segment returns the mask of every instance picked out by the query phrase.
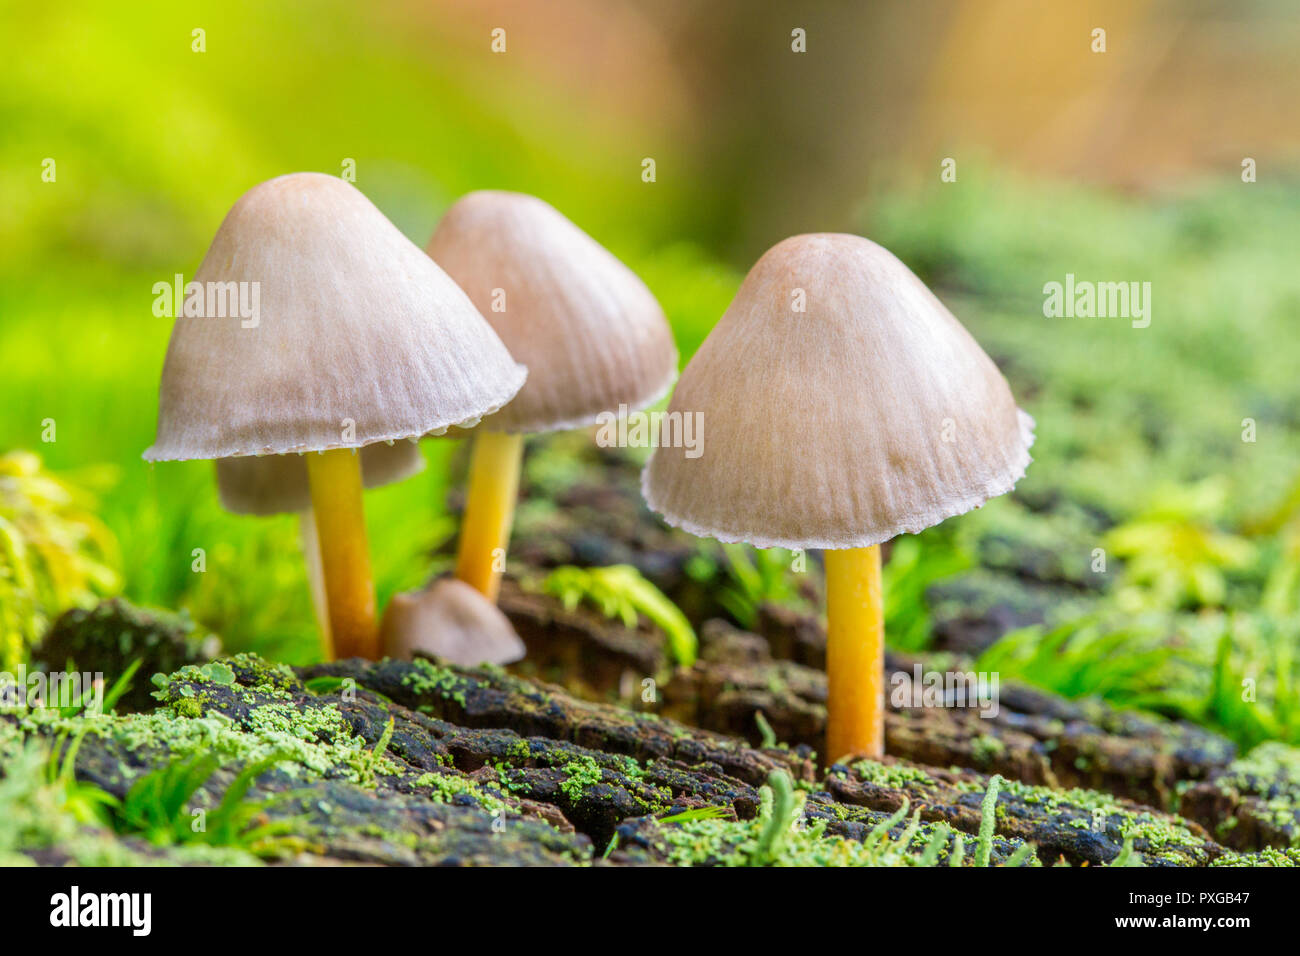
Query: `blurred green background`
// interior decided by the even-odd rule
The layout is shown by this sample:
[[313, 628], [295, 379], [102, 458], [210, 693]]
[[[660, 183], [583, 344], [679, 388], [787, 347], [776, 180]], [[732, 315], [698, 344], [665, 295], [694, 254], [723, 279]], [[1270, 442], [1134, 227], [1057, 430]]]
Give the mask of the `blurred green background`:
[[[1207, 674], [1227, 634], [1235, 667], [1271, 680], [1295, 640], [1300, 584], [1300, 269], [1300, 131], [1294, 121], [1300, 13], [1287, 2], [1046, 4], [997, 0], [870, 4], [743, 2], [408, 2], [4, 4], [0, 42], [0, 450], [34, 450], [54, 474], [95, 493], [60, 505], [93, 541], [97, 514], [120, 544], [99, 572], [70, 571], [60, 594], [121, 588], [137, 602], [186, 609], [234, 648], [249, 647], [300, 662], [317, 648], [294, 519], [234, 518], [217, 507], [210, 464], [145, 465], [170, 321], [152, 316], [153, 283], [193, 273], [225, 212], [254, 183], [294, 170], [339, 173], [354, 160], [357, 186], [420, 246], [449, 202], [473, 188], [521, 189], [548, 200], [632, 266], [661, 298], [686, 361], [722, 312], [753, 259], [786, 235], [812, 230], [859, 231], [891, 248], [934, 288], [998, 362], [1039, 424], [1034, 466], [1016, 494], [921, 538], [933, 566], [894, 567], [898, 625], [930, 614], [920, 584], [963, 563], [1013, 582], [1031, 575], [997, 550], [1057, 555], [1056, 579], [1090, 613], [1164, 616], [1134, 640], [1184, 648]], [[424, 442], [432, 466], [417, 478], [366, 497], [380, 599], [426, 580], [429, 552], [455, 529], [442, 509], [453, 442]], [[1153, 323], [1143, 330], [1116, 319], [1045, 319], [1042, 287], [1065, 277], [1153, 283]], [[1137, 701], [1174, 679], [1163, 671], [1101, 689]], [[1066, 681], [1022, 648], [1002, 662], [1046, 683]], [[1208, 707], [1206, 681], [1187, 677], [1167, 709]], [[1104, 587], [1085, 580], [1098, 546], [1114, 559]], [[1300, 717], [1287, 711], [1252, 733], [1290, 736]], [[207, 550], [207, 574], [191, 572], [192, 549]], [[1242, 182], [1243, 158], [1257, 163], [1258, 182]], [[492, 29], [505, 29], [505, 53], [492, 52]], [[792, 30], [806, 31], [806, 53], [792, 50]], [[939, 176], [946, 158], [956, 160], [956, 182]], [[1106, 51], [1093, 51], [1095, 28], [1106, 30]], [[646, 157], [656, 161], [655, 182], [641, 178]]]

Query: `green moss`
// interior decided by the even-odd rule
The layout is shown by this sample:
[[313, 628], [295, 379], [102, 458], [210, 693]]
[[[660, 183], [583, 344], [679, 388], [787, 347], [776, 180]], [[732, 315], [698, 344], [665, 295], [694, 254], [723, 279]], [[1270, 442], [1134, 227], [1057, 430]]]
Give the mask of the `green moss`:
[[171, 712], [179, 717], [186, 718], [198, 718], [202, 716], [204, 711], [203, 707], [196, 699], [186, 697], [176, 701], [170, 705]]
[[868, 760], [863, 760], [853, 764], [853, 770], [861, 780], [880, 786], [896, 789], [902, 789], [912, 785], [927, 787], [934, 787], [934, 782], [923, 770], [909, 765], [899, 764], [888, 765]]
[[1215, 781], [1223, 791], [1230, 787], [1251, 792], [1262, 785], [1279, 783], [1292, 786], [1300, 786], [1300, 749], [1277, 742], [1271, 742], [1258, 745], [1247, 755], [1233, 762], [1224, 774]]
[[527, 740], [523, 738], [519, 738], [511, 743], [507, 751], [507, 755], [513, 759], [518, 760], [527, 760], [530, 756], [530, 748]]
[[198, 698], [180, 698], [171, 708], [149, 714], [107, 715], [90, 720], [62, 717], [57, 711], [22, 708], [0, 708], [0, 713], [23, 732], [55, 736], [62, 733], [86, 733], [115, 742], [130, 752], [184, 756], [207, 750], [229, 762], [254, 762], [280, 755], [280, 767], [288, 774], [309, 777], [337, 777], [364, 784], [369, 747], [364, 739], [352, 733], [343, 717], [332, 707], [297, 710], [287, 705], [273, 704], [251, 710], [245, 727], [220, 712], [203, 712]]
[[[1300, 846], [1300, 749], [1276, 742], [1270, 742], [1258, 746], [1247, 755], [1233, 762], [1214, 782], [1215, 788], [1234, 803], [1248, 797], [1252, 802], [1251, 811], [1254, 816], [1289, 834], [1291, 846]], [[1236, 817], [1231, 817], [1219, 824], [1221, 833], [1236, 823]]]
[[1208, 864], [1215, 867], [1300, 867], [1300, 847], [1290, 847], [1285, 849], [1268, 848], [1256, 853], [1241, 853], [1230, 851]]
[[[778, 799], [771, 788], [765, 786], [761, 811], [754, 820], [691, 819], [678, 824], [661, 823], [652, 840], [671, 864], [682, 866], [834, 866], [857, 867], [959, 866], [966, 862], [965, 837], [943, 824], [922, 824], [917, 813], [907, 820], [907, 805], [880, 823], [861, 841], [826, 834], [826, 821], [801, 818], [794, 812], [795, 799]], [[1029, 845], [1021, 844], [1007, 865], [1039, 865]], [[792, 788], [782, 788], [789, 798], [797, 796]], [[904, 827], [896, 837], [890, 834], [899, 826]]]
[[403, 678], [403, 684], [419, 695], [434, 695], [453, 700], [462, 707], [466, 707], [466, 699], [462, 688], [463, 682], [456, 674], [446, 669], [438, 667], [427, 659], [419, 658], [413, 662], [413, 670]]
[[440, 774], [434, 773], [425, 773], [415, 780], [415, 785], [421, 788], [427, 788], [426, 795], [436, 803], [450, 803], [456, 796], [467, 795], [477, 802], [483, 809], [492, 814], [507, 812], [508, 807], [498, 796], [490, 794], [472, 780], [455, 773]]
[[988, 764], [1005, 753], [1006, 745], [1001, 739], [988, 735], [982, 735], [972, 740], [972, 756], [979, 764]]
[[[1008, 798], [1033, 807], [1050, 819], [1055, 818], [1060, 824], [1082, 830], [1092, 828], [1095, 813], [1099, 811], [1106, 816], [1107, 825], [1121, 839], [1130, 837], [1140, 842], [1138, 849], [1143, 854], [1186, 864], [1187, 858], [1176, 851], [1202, 850], [1203, 842], [1177, 819], [1164, 817], [1148, 811], [1137, 811], [1124, 807], [1115, 797], [1102, 792], [1078, 788], [1061, 790], [1027, 784], [1012, 780], [1002, 780], [1000, 789]], [[862, 780], [891, 788], [934, 788], [934, 782], [919, 768], [903, 765], [886, 765], [864, 760], [854, 764], [853, 769]], [[955, 789], [978, 793], [982, 787], [960, 782], [952, 785]], [[1005, 816], [1006, 808], [1000, 804], [995, 809], [999, 819]]]
[[248, 728], [253, 732], [270, 735], [289, 736], [303, 741], [314, 742], [322, 740], [345, 740], [352, 737], [350, 726], [334, 704], [316, 708], [298, 708], [290, 703], [265, 705], [251, 710], [247, 718]]
[[1025, 803], [1034, 805], [1049, 815], [1075, 826], [1081, 812], [1086, 823], [1095, 810], [1105, 814], [1108, 826], [1114, 826], [1122, 839], [1132, 838], [1142, 842], [1138, 848], [1141, 853], [1185, 864], [1188, 858], [1172, 851], [1178, 849], [1199, 851], [1204, 843], [1176, 818], [1160, 816], [1150, 811], [1135, 811], [1122, 806], [1112, 795], [1080, 788], [1057, 790], [1025, 784], [1015, 781], [1004, 781], [1004, 791]]
[[561, 783], [560, 788], [572, 801], [577, 802], [582, 796], [586, 788], [601, 782], [604, 773], [593, 757], [586, 756], [575, 759], [562, 768], [568, 777]]

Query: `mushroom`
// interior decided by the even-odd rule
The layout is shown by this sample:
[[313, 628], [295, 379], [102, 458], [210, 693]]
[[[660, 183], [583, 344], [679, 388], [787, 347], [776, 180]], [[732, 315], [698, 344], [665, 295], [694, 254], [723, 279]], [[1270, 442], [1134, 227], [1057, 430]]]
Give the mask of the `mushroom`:
[[470, 667], [485, 663], [501, 665], [519, 660], [524, 656], [525, 647], [508, 618], [494, 603], [472, 586], [455, 578], [440, 578], [421, 591], [395, 594], [385, 609], [381, 630], [381, 645], [384, 656], [407, 660], [420, 655], [437, 657], [457, 665]]
[[465, 195], [446, 212], [426, 250], [468, 294], [517, 359], [529, 369], [529, 379], [513, 402], [482, 424], [473, 439], [466, 505], [458, 549], [455, 575], [495, 601], [503, 569], [521, 468], [523, 434], [581, 427], [597, 422], [602, 414], [643, 408], [666, 394], [676, 374], [677, 354], [666, 318], [650, 290], [631, 270], [546, 202], [534, 197], [510, 192], [484, 191]]
[[[261, 516], [289, 513], [299, 514], [301, 544], [318, 625], [328, 641], [331, 632], [318, 537], [312, 510], [306, 461], [295, 454], [218, 459], [215, 465], [218, 493], [222, 506], [231, 513]], [[380, 442], [362, 448], [360, 454], [364, 488], [373, 488], [403, 480], [424, 470], [425, 461], [414, 441]]]
[[883, 630], [879, 544], [901, 533], [916, 533], [1011, 490], [1030, 462], [1033, 420], [1018, 408], [1003, 375], [956, 318], [908, 268], [883, 247], [858, 236], [819, 233], [788, 238], [769, 250], [748, 273], [731, 305], [684, 370], [669, 410], [703, 414], [708, 437], [698, 457], [687, 457], [680, 448], [658, 447], [641, 476], [643, 496], [671, 524], [698, 535], [765, 548], [826, 549], [828, 720], [824, 756], [829, 762], [850, 754], [880, 757], [884, 745]]
[[[352, 186], [327, 174], [297, 173], [264, 182], [243, 195], [226, 216], [194, 278], [193, 290], [173, 328], [162, 375], [157, 440], [143, 455], [149, 462], [305, 453], [311, 501], [318, 537], [334, 648], [340, 656], [376, 657], [378, 650], [374, 591], [364, 524], [359, 449], [372, 444], [442, 433], [452, 426], [471, 426], [507, 403], [521, 388], [526, 374], [458, 286]], [[211, 290], [249, 290], [248, 300], [260, 303], [254, 317], [224, 314]]]
[[[215, 463], [218, 492], [222, 507], [235, 514], [261, 516], [311, 511], [311, 498], [306, 461], [299, 455], [269, 455], [218, 459]], [[364, 488], [375, 488], [401, 481], [422, 471], [426, 461], [413, 441], [376, 442], [363, 448], [360, 454]]]

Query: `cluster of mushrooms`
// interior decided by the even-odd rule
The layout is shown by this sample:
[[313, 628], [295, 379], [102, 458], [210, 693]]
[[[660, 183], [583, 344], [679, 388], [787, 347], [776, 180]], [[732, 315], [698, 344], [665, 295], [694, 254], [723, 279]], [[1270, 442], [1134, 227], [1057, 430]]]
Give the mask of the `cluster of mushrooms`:
[[[460, 663], [507, 663], [523, 655], [523, 645], [495, 606], [518, 489], [524, 434], [591, 426], [605, 413], [649, 406], [672, 389], [678, 358], [666, 317], [650, 291], [632, 271], [548, 204], [534, 197], [497, 191], [471, 193], [452, 205], [422, 252], [352, 185], [324, 174], [298, 173], [268, 181], [247, 192], [228, 213], [194, 278], [197, 284], [258, 282], [261, 308], [257, 323], [178, 310], [162, 375], [158, 432], [147, 461], [214, 459], [222, 504], [234, 513], [298, 513], [326, 657], [408, 657], [420, 651]], [[884, 674], [880, 544], [903, 532], [914, 533], [1010, 490], [1028, 466], [1033, 426], [992, 361], [927, 287], [887, 250], [858, 236], [819, 233], [786, 239], [763, 255], [678, 381], [668, 410], [702, 415], [707, 431], [702, 455], [667, 446], [655, 448], [642, 476], [643, 497], [667, 522], [699, 536], [766, 547], [825, 550], [829, 686], [826, 758], [884, 753]], [[470, 471], [454, 576], [392, 599], [379, 622], [362, 506], [363, 489], [401, 480], [425, 465], [417, 441], [449, 435], [472, 438]]]

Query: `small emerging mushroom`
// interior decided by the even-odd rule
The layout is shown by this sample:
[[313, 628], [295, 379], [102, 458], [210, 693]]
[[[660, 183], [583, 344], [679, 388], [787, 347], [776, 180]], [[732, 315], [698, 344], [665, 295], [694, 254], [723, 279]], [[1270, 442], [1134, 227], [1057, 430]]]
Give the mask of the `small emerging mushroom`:
[[[472, 424], [506, 404], [521, 388], [526, 374], [458, 286], [351, 185], [333, 176], [301, 172], [261, 183], [242, 196], [226, 216], [194, 278], [200, 298], [189, 297], [173, 328], [161, 381], [157, 441], [143, 456], [152, 462], [304, 453], [318, 538], [334, 648], [325, 644], [326, 655], [376, 657], [378, 652], [375, 600], [365, 531], [359, 449], [372, 444], [414, 438]], [[258, 315], [205, 314], [204, 288], [240, 289], [243, 282], [258, 290]]]
[[877, 243], [852, 235], [818, 234], [789, 238], [769, 250], [750, 271], [728, 309], [682, 374], [669, 410], [704, 414], [708, 437], [699, 457], [687, 457], [679, 447], [654, 450], [641, 479], [644, 498], [669, 523], [697, 535], [767, 547], [826, 549], [828, 723], [824, 757], [829, 763], [852, 753], [880, 757], [884, 742], [883, 625], [879, 544], [901, 533], [915, 533], [1011, 490], [1030, 462], [1033, 420], [1019, 409], [1002, 374], [955, 317], [905, 265]]
[[[272, 455], [218, 459], [215, 464], [218, 493], [222, 506], [231, 513], [259, 516], [293, 513], [299, 514], [301, 544], [318, 625], [327, 642], [332, 643], [319, 543], [311, 505], [311, 498], [306, 461], [298, 455]], [[426, 464], [416, 443], [409, 441], [381, 442], [366, 446], [360, 451], [363, 487], [373, 488], [400, 481], [419, 473]]]
[[437, 657], [457, 665], [471, 667], [486, 663], [499, 665], [521, 660], [526, 649], [508, 618], [494, 603], [472, 586], [454, 578], [440, 578], [422, 591], [395, 594], [386, 607], [381, 628], [381, 645], [384, 656], [405, 660], [421, 655]]
[[465, 195], [446, 212], [426, 250], [466, 292], [517, 359], [529, 369], [528, 380], [516, 398], [475, 432], [455, 574], [490, 598], [497, 599], [518, 488], [524, 433], [571, 429], [595, 423], [602, 413], [641, 409], [665, 395], [676, 375], [677, 353], [666, 318], [650, 290], [629, 268], [547, 203], [530, 195], [486, 190]]

